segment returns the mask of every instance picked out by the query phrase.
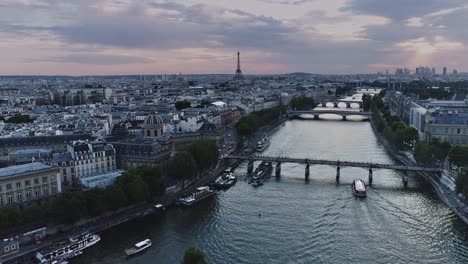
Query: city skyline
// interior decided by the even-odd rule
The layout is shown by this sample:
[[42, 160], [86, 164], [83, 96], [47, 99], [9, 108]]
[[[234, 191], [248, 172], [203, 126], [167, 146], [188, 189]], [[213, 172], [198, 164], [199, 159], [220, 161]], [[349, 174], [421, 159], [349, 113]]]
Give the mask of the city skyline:
[[101, 1], [5, 0], [0, 5], [0, 53], [4, 61], [0, 66], [0, 75], [103, 75], [181, 73], [189, 74], [204, 73], [235, 74], [237, 50], [242, 53], [242, 69], [245, 74], [269, 74], [293, 72], [306, 72], [324, 74], [344, 74], [384, 72], [387, 68], [392, 73], [396, 68], [424, 66], [436, 67], [438, 74], [445, 67], [463, 72], [468, 70], [463, 63], [468, 57], [468, 35], [464, 27], [468, 6], [464, 0], [452, 0], [380, 1], [378, 5], [372, 0], [229, 0], [145, 1], [109, 0]]

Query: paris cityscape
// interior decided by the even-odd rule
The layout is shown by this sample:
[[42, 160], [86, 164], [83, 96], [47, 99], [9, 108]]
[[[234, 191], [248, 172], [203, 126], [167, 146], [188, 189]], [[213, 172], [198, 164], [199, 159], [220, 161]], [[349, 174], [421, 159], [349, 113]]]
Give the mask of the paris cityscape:
[[0, 53], [3, 59], [0, 66], [0, 263], [88, 264], [107, 263], [180, 263], [185, 264], [240, 263], [468, 263], [468, 44], [466, 28], [468, 5], [462, 0], [395, 1], [341, 0], [189, 0], [185, 1], [141, 0], [58, 1], [54, 0], [3, 0], [0, 4]]

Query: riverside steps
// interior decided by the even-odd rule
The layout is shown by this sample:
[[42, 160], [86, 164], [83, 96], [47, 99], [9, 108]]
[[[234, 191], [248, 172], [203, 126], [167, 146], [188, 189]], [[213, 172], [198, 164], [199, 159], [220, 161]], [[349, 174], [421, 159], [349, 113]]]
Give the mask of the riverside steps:
[[[278, 178], [280, 174], [280, 167], [282, 163], [293, 163], [306, 165], [305, 168], [305, 177], [306, 181], [309, 180], [310, 172], [310, 165], [325, 165], [337, 167], [336, 178], [337, 182], [339, 182], [341, 167], [356, 167], [368, 169], [369, 175], [368, 182], [372, 185], [373, 177], [373, 170], [378, 169], [385, 169], [401, 171], [405, 173], [405, 174], [410, 171], [415, 172], [435, 173], [439, 174], [442, 173], [442, 169], [435, 167], [428, 167], [405, 165], [401, 165], [376, 163], [352, 161], [332, 160], [324, 160], [318, 159], [279, 157], [253, 155], [249, 156], [235, 155], [229, 155], [224, 157], [224, 159], [229, 159], [241, 161], [248, 161], [248, 170], [249, 174], [253, 168], [253, 162], [256, 161], [276, 162], [277, 166], [276, 175]], [[406, 175], [403, 181], [407, 183]]]

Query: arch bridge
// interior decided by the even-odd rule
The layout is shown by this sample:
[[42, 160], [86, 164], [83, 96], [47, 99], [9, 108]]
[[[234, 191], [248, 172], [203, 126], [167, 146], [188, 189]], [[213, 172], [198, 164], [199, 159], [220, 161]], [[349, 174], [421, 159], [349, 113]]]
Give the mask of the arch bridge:
[[363, 103], [362, 101], [347, 100], [341, 99], [342, 100], [334, 101], [324, 101], [319, 103], [318, 106], [321, 107], [326, 107], [326, 104], [330, 103], [334, 105], [332, 106], [335, 108], [339, 108], [339, 103], [343, 103], [346, 104], [346, 108], [351, 108], [351, 104], [358, 104], [360, 109], [361, 107], [362, 109]]
[[369, 118], [372, 116], [372, 112], [361, 111], [339, 110], [335, 110], [329, 109], [331, 110], [291, 110], [286, 112], [289, 117], [293, 117], [305, 114], [313, 115], [315, 120], [318, 120], [320, 115], [323, 114], [333, 114], [341, 116], [343, 120], [347, 120], [348, 115], [349, 116], [361, 116]]

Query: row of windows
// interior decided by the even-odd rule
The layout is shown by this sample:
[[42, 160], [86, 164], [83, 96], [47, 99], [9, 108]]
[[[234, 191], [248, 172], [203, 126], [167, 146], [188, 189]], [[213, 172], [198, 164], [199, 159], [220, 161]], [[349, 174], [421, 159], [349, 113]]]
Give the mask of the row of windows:
[[[23, 195], [23, 192], [16, 192], [16, 194], [12, 193], [7, 193], [4, 198], [1, 194], [0, 197], [0, 206], [2, 206], [14, 203], [20, 203], [26, 201], [30, 201], [34, 199], [38, 199], [44, 196], [49, 196], [49, 187], [47, 186], [43, 186], [42, 189], [42, 195], [41, 192], [41, 188], [34, 188], [34, 190], [30, 189], [29, 189], [24, 192], [25, 194], [25, 198]], [[51, 184], [51, 188], [50, 193], [52, 194], [56, 194], [58, 190], [57, 186], [55, 183]]]
[[[96, 160], [90, 159], [86, 159], [88, 160], [77, 161], [76, 164], [78, 165], [82, 165], [95, 162], [98, 163], [99, 161], [99, 159], [94, 159]], [[109, 161], [114, 158], [109, 156], [107, 157], [107, 161]], [[105, 162], [103, 161], [106, 159], [102, 158], [100, 160], [101, 162]]]
[[12, 243], [11, 245], [7, 246], [5, 246], [3, 251], [5, 252], [3, 253], [9, 253], [7, 252], [19, 250], [19, 245], [18, 247], [16, 243]]
[[97, 175], [98, 174], [105, 173], [110, 171], [115, 170], [115, 166], [113, 162], [112, 164], [112, 168], [109, 163], [106, 171], [104, 168], [104, 166], [102, 166], [102, 169], [96, 166], [95, 170], [94, 168], [85, 168], [81, 170], [80, 171], [78, 167], [77, 169], [77, 173], [78, 177], [89, 176]]
[[432, 127], [431, 131], [433, 132], [431, 133], [444, 134], [463, 134], [468, 135], [468, 128], [458, 128], [440, 127]]
[[[79, 160], [92, 159], [96, 157], [105, 157], [104, 152], [98, 152], [94, 154], [90, 154], [89, 156], [85, 155], [81, 156], [78, 156], [74, 159]], [[77, 154], [81, 154], [81, 152], [77, 152], [79, 153], [75, 153]]]
[[[0, 185], [0, 192], [5, 191], [3, 190], [8, 191], [13, 190], [13, 186], [14, 187], [17, 189], [21, 189], [22, 187], [26, 187], [31, 186], [32, 183], [31, 180], [25, 180], [24, 182], [20, 181], [19, 181], [14, 184], [11, 183], [3, 185]], [[34, 185], [36, 185], [40, 184], [41, 180], [40, 178], [34, 178], [33, 181]], [[46, 183], [49, 181], [48, 177], [44, 176], [46, 177], [42, 177], [42, 183]], [[51, 180], [52, 182], [55, 181], [55, 177], [53, 176], [51, 176]]]

